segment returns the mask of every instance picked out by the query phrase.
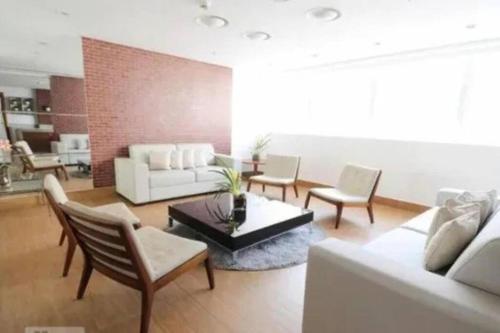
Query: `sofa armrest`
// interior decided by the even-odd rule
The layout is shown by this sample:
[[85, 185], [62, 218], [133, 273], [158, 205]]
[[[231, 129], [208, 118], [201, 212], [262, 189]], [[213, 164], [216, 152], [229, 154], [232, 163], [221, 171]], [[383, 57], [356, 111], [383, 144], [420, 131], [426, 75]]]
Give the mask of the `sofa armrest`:
[[114, 158], [115, 173], [116, 191], [136, 205], [150, 201], [149, 176], [149, 169], [147, 163], [141, 163], [129, 158]]
[[51, 141], [51, 152], [57, 154], [65, 153], [68, 151], [68, 147], [66, 143], [61, 142], [57, 141]]
[[233, 168], [234, 169], [240, 172], [241, 172], [242, 168], [241, 160], [237, 158], [228, 155], [222, 154], [215, 154], [215, 159], [216, 165]]
[[310, 248], [307, 270], [303, 324], [303, 333], [328, 332], [412, 333], [431, 332], [452, 332], [456, 333], [477, 332], [496, 332], [500, 326], [500, 297], [494, 295], [427, 271], [407, 267], [369, 252], [356, 245], [333, 239], [328, 239], [317, 244]]

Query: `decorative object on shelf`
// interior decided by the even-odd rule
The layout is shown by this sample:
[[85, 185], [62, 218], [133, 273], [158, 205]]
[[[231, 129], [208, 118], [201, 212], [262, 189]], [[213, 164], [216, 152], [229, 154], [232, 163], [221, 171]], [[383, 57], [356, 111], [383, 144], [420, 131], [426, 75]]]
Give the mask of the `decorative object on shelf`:
[[43, 106], [42, 105], [41, 110], [45, 112], [50, 112], [51, 110], [50, 106]]
[[222, 170], [215, 170], [211, 171], [219, 174], [223, 176], [223, 180], [217, 184], [218, 191], [216, 197], [223, 193], [230, 193], [232, 198], [233, 207], [231, 215], [229, 221], [229, 225], [234, 224], [233, 231], [238, 229], [239, 225], [244, 223], [246, 219], [246, 199], [245, 194], [241, 192], [241, 187], [242, 183], [241, 174], [236, 170], [225, 166]]
[[9, 141], [7, 140], [0, 140], [0, 151], [2, 155], [1, 156], [2, 160], [0, 162], [0, 190], [4, 191], [10, 189], [12, 185], [10, 176], [9, 171], [9, 166], [6, 162], [5, 159], [5, 155], [11, 151], [11, 146]]
[[7, 103], [9, 112], [10, 111], [22, 111], [22, 99], [19, 97], [7, 97]]
[[25, 111], [34, 111], [34, 99], [32, 98], [23, 98], [22, 101], [22, 110]]
[[265, 134], [267, 135], [262, 135], [257, 137], [255, 142], [251, 150], [252, 158], [253, 161], [259, 161], [261, 157], [261, 155], [268, 147], [271, 141], [271, 134]]

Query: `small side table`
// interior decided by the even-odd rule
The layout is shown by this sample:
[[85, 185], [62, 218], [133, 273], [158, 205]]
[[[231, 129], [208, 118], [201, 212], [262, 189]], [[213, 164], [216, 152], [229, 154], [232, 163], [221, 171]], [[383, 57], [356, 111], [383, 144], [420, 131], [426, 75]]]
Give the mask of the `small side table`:
[[253, 167], [253, 171], [251, 172], [247, 172], [243, 173], [244, 176], [248, 178], [248, 177], [262, 174], [261, 170], [260, 172], [258, 167], [266, 164], [266, 162], [265, 160], [261, 160], [255, 161], [251, 159], [245, 159], [241, 161], [243, 162], [241, 163], [248, 165], [252, 165]]

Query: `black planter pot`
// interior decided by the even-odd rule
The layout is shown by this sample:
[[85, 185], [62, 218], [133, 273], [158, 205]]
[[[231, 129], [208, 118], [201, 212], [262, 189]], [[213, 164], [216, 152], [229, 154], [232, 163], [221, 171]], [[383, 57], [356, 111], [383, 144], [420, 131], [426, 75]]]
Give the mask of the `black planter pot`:
[[234, 221], [239, 223], [240, 225], [244, 223], [246, 219], [246, 196], [243, 194], [238, 195], [240, 196], [235, 196], [233, 199], [234, 206], [233, 213]]

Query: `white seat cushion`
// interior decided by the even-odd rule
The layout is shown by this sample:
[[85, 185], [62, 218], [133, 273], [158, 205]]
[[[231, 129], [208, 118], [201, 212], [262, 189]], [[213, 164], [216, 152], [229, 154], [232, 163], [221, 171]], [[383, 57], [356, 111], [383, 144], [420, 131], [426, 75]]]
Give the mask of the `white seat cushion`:
[[146, 258], [149, 262], [152, 272], [152, 280], [155, 281], [197, 255], [207, 249], [207, 245], [205, 243], [184, 238], [173, 235], [152, 227], [143, 227], [135, 231], [136, 235], [143, 248]]
[[150, 188], [159, 188], [186, 184], [195, 183], [195, 174], [193, 171], [183, 170], [163, 170], [159, 171], [150, 171]]
[[215, 171], [221, 171], [225, 168], [224, 167], [218, 166], [208, 166], [204, 167], [201, 167], [194, 169], [194, 171], [196, 175], [196, 181], [199, 182], [209, 182], [220, 181], [224, 180], [224, 176], [218, 173], [214, 172]]
[[258, 176], [253, 176], [249, 179], [253, 182], [269, 184], [274, 185], [289, 185], [294, 183], [296, 179], [290, 178], [282, 178], [270, 176], [262, 175], [256, 175]]
[[411, 230], [424, 234], [428, 234], [431, 224], [435, 216], [439, 209], [439, 207], [434, 207], [413, 218], [399, 227]]
[[321, 198], [328, 200], [346, 203], [356, 204], [361, 203], [367, 203], [369, 198], [359, 196], [351, 195], [345, 193], [335, 188], [313, 188], [309, 191], [313, 194]]
[[53, 160], [49, 159], [40, 159], [42, 160], [37, 159], [33, 161], [33, 164], [35, 168], [56, 167], [61, 166], [63, 165], [58, 161]]
[[132, 213], [128, 207], [122, 202], [118, 202], [109, 204], [93, 207], [92, 208], [100, 212], [102, 212], [117, 216], [122, 218], [128, 222], [132, 224], [140, 224], [140, 219], [136, 215]]
[[396, 229], [384, 234], [378, 238], [364, 246], [363, 248], [371, 252], [382, 256], [397, 262], [403, 265], [423, 270], [423, 266], [425, 249], [426, 235], [415, 231], [401, 228]]

